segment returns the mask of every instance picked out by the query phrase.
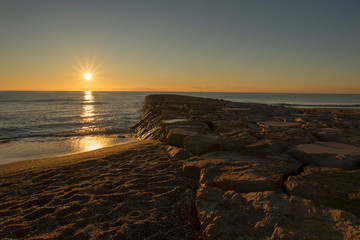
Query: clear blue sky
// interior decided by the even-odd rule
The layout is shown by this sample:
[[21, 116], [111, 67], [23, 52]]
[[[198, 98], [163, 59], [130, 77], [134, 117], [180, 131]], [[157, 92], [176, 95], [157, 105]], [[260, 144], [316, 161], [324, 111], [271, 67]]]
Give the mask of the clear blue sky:
[[[360, 93], [360, 1], [305, 0], [299, 1], [259, 1], [255, 0], [243, 1], [170, 1], [115, 1], [105, 0], [93, 1], [0, 0], [0, 90], [80, 90], [85, 87], [90, 87], [94, 90], [141, 90], [271, 92], [315, 92]], [[93, 75], [92, 83], [84, 82], [82, 75], [89, 70]]]

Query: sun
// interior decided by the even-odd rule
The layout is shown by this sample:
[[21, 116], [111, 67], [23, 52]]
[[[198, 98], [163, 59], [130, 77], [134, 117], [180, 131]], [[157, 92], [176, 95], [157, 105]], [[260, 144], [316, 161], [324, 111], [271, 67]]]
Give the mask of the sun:
[[87, 80], [90, 80], [92, 77], [92, 75], [88, 72], [84, 74], [84, 78]]

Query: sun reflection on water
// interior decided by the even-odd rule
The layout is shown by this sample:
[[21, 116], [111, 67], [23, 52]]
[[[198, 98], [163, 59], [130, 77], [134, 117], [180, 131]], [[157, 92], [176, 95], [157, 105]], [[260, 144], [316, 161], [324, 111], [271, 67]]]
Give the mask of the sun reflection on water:
[[93, 122], [94, 120], [95, 113], [94, 110], [94, 106], [92, 105], [84, 105], [83, 108], [83, 113], [82, 115], [84, 122]]
[[[92, 91], [85, 91], [84, 94], [84, 101], [83, 109], [81, 117], [83, 118], [82, 122], [87, 124], [83, 126], [81, 131], [87, 134], [91, 132], [91, 130], [95, 128], [96, 127], [92, 124], [95, 122], [95, 109], [94, 105], [95, 99], [92, 93]], [[85, 137], [80, 139], [78, 143], [81, 150], [82, 151], [88, 151], [97, 149], [102, 147], [106, 145], [102, 137], [99, 137], [87, 136]]]
[[[92, 94], [92, 91], [85, 91], [84, 98], [83, 113], [82, 111], [83, 122], [88, 122], [86, 123], [92, 122], [94, 121], [95, 111], [94, 104], [93, 106], [94, 100], [94, 98]], [[85, 130], [89, 127], [85, 127], [84, 125], [83, 130]]]
[[92, 91], [85, 91], [84, 94], [84, 99], [86, 103], [91, 103], [95, 101], [93, 100], [94, 98], [92, 94]]
[[84, 91], [83, 104], [81, 116], [83, 125], [81, 131], [79, 132], [84, 133], [84, 137], [75, 137], [69, 142], [74, 152], [81, 152], [94, 150], [108, 146], [109, 146], [123, 142], [131, 141], [131, 139], [120, 139], [116, 137], [112, 136], [100, 136], [96, 134], [97, 130], [95, 118], [96, 117], [95, 104], [96, 99], [95, 98], [92, 91]]
[[102, 137], [92, 137], [88, 136], [83, 138], [79, 141], [82, 151], [89, 151], [98, 149], [102, 147], [106, 146], [107, 139], [106, 139]]

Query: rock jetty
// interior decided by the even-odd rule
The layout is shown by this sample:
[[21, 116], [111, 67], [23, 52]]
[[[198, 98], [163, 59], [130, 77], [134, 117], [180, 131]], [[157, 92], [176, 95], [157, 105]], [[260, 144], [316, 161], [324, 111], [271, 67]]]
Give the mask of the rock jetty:
[[197, 185], [194, 202], [196, 214], [204, 239], [360, 239], [360, 110], [332, 109], [298, 109], [281, 106], [271, 106], [263, 104], [245, 103], [237, 103], [228, 101], [175, 95], [150, 95], [146, 97], [141, 120], [134, 126], [137, 139], [159, 140], [168, 146], [167, 151], [174, 161], [182, 161], [182, 174], [194, 181]]

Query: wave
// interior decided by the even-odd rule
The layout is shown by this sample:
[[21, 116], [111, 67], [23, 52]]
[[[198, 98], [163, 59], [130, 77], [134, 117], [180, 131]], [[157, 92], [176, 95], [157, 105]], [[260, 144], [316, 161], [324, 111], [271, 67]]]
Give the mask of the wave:
[[82, 100], [84, 99], [78, 100], [80, 99], [1, 99], [1, 102], [5, 103], [37, 103], [41, 102], [48, 103], [52, 102], [55, 103], [59, 102], [60, 103], [65, 102], [70, 103], [76, 105], [90, 105], [88, 104], [94, 105], [98, 105], [107, 104], [106, 102], [102, 101], [98, 101], [94, 100], [90, 102], [87, 100]]
[[107, 136], [111, 136], [116, 135], [116, 137], [121, 138], [128, 138], [132, 136], [134, 131], [130, 128], [124, 128], [122, 129], [115, 129], [95, 130], [89, 131], [67, 132], [48, 133], [42, 134], [26, 134], [22, 136], [16, 136], [8, 138], [1, 138], [0, 136], [0, 144], [3, 143], [7, 143], [11, 141], [15, 141], [23, 139], [34, 138], [46, 138], [67, 137], [77, 137], [96, 136], [103, 135]]
[[2, 102], [80, 102], [83, 100], [75, 99], [1, 99]]

